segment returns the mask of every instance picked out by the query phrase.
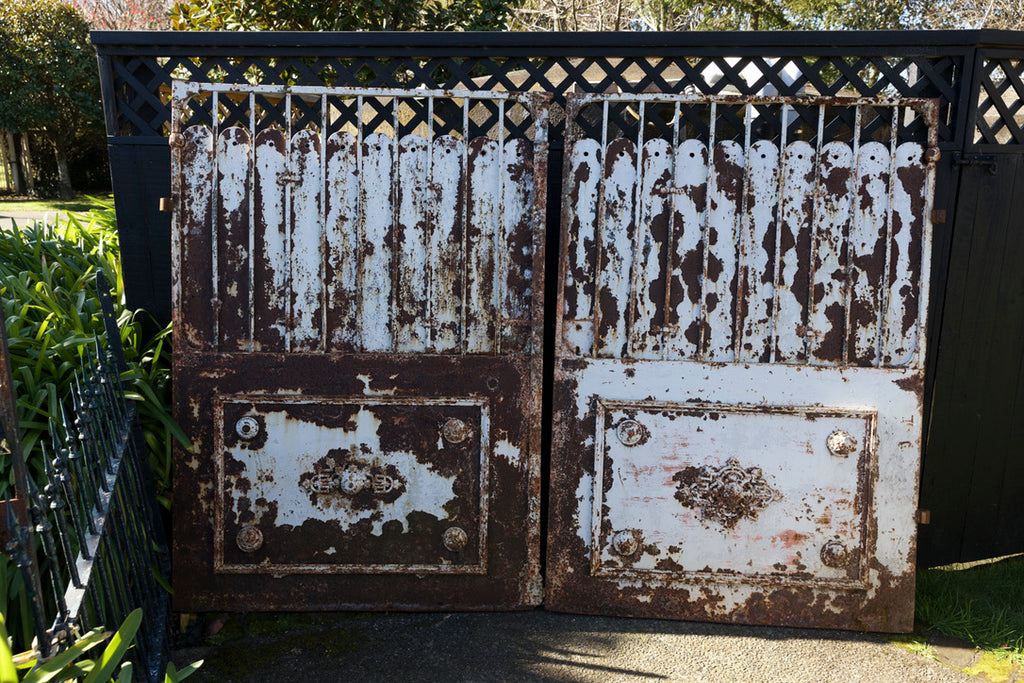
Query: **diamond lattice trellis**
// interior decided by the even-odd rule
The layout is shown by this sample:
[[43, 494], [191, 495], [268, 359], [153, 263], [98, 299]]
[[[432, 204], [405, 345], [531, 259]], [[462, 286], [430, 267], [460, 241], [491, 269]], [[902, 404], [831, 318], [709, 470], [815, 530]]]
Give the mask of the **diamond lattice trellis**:
[[[552, 140], [556, 145], [560, 137], [561, 107], [568, 92], [687, 92], [706, 95], [784, 95], [817, 94], [841, 96], [938, 97], [941, 103], [939, 140], [946, 143], [953, 139], [952, 123], [963, 59], [959, 56], [871, 57], [803, 54], [777, 57], [720, 55], [685, 57], [544, 57], [539, 51], [536, 57], [300, 57], [293, 56], [263, 57], [250, 55], [184, 58], [135, 57], [114, 59], [115, 90], [117, 94], [117, 129], [120, 135], [160, 135], [169, 131], [168, 91], [172, 77], [215, 82], [482, 90], [546, 90], [555, 94]], [[363, 113], [368, 130], [387, 128], [394, 117], [388, 101], [368, 101]], [[854, 128], [848, 108], [825, 121], [824, 136], [840, 140]], [[280, 104], [260, 99], [256, 116], [261, 126], [286, 126]], [[714, 131], [718, 139], [743, 135], [742, 112], [721, 112], [722, 129]], [[497, 124], [497, 112], [482, 107], [471, 113], [474, 134], [485, 133]], [[787, 137], [801, 136], [799, 129], [817, 126], [818, 112], [796, 110]], [[223, 106], [223, 124], [248, 123], [249, 113], [246, 101]], [[299, 106], [291, 123], [295, 131], [319, 121], [319, 110]], [[920, 140], [925, 129], [919, 120], [898, 122], [900, 140]], [[435, 112], [435, 127], [459, 129], [461, 112]], [[862, 118], [862, 128], [869, 137], [892, 125], [882, 117]], [[707, 123], [693, 117], [687, 120], [698, 138], [708, 135]], [[425, 122], [426, 113], [422, 108], [402, 123], [411, 127]], [[627, 135], [629, 121], [614, 115], [611, 123]], [[778, 134], [782, 122], [761, 116], [759, 120]], [[193, 105], [196, 120], [210, 118], [199, 101]], [[340, 106], [334, 127], [344, 125], [346, 106]], [[519, 136], [527, 131], [511, 123], [510, 134]]]
[[981, 69], [980, 90], [978, 97], [978, 111], [976, 116], [974, 142], [978, 144], [1024, 144], [1024, 60], [1009, 58], [991, 58], [983, 61]]

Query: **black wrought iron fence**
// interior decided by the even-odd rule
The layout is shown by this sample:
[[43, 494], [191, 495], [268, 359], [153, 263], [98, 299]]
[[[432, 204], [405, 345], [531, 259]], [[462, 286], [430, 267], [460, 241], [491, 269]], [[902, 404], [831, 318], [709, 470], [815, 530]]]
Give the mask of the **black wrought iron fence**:
[[104, 274], [97, 273], [97, 287], [103, 310], [107, 344], [99, 337], [83, 356], [83, 366], [75, 372], [74, 389], [61, 409], [60, 419], [50, 421], [51, 446], [44, 449], [44, 473], [39, 480], [28, 471], [21, 454], [5, 336], [0, 328], [0, 389], [4, 407], [0, 424], [10, 453], [19, 505], [8, 506], [6, 551], [24, 573], [35, 633], [34, 648], [42, 661], [72, 646], [77, 636], [100, 625], [115, 629], [135, 608], [142, 608], [144, 617], [129, 654], [136, 676], [148, 681], [162, 680], [169, 613], [169, 594], [163, 585], [169, 572], [166, 543], [134, 404], [126, 398], [120, 375], [127, 369]]

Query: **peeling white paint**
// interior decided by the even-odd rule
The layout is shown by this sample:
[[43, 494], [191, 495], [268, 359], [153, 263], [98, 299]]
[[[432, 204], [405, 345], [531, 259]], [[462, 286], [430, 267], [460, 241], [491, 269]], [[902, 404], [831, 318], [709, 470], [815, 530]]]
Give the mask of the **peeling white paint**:
[[577, 522], [577, 535], [583, 542], [584, 547], [589, 551], [592, 544], [591, 521], [591, 512], [593, 505], [594, 488], [592, 475], [584, 471], [581, 476], [578, 484], [575, 497], [578, 505]]
[[359, 177], [357, 163], [356, 138], [348, 132], [339, 132], [331, 136], [327, 143], [325, 172], [326, 232], [326, 266], [329, 276], [326, 281], [327, 329], [329, 349], [355, 348], [358, 340], [357, 322], [358, 274]]
[[322, 348], [323, 278], [321, 269], [324, 258], [322, 251], [323, 241], [321, 145], [320, 135], [313, 130], [303, 130], [292, 138], [290, 148], [290, 169], [296, 179], [291, 190], [292, 218], [289, 245], [291, 289], [288, 294], [291, 298], [290, 315], [292, 321], [290, 350], [303, 351], [316, 351]]
[[521, 469], [525, 464], [525, 455], [521, 449], [513, 443], [504, 439], [498, 439], [495, 443], [493, 452], [495, 456], [504, 459], [508, 464], [517, 469]]
[[464, 241], [460, 193], [465, 142], [448, 135], [436, 138], [431, 145], [431, 214], [432, 226], [428, 247], [428, 273], [429, 291], [428, 304], [432, 323], [431, 348], [439, 352], [448, 352], [458, 349], [461, 336], [461, 291], [455, 286], [463, 256], [460, 244]]
[[924, 184], [926, 173], [920, 144], [907, 142], [900, 145], [896, 151], [896, 176], [893, 183], [892, 258], [889, 269], [894, 275], [888, 284], [882, 348], [882, 360], [884, 364], [905, 365], [911, 364], [917, 358], [921, 323], [920, 296], [907, 296], [911, 292], [916, 293], [916, 283], [911, 280], [909, 273], [922, 270], [922, 240], [912, 244], [911, 231], [913, 225], [920, 236], [924, 231], [924, 223], [931, 220], [925, 208], [931, 203], [923, 200], [911, 186], [913, 180]]
[[685, 337], [692, 324], [699, 322], [701, 307], [700, 282], [697, 283], [697, 291], [692, 291], [691, 284], [683, 281], [683, 266], [686, 259], [695, 260], [700, 255], [699, 247], [702, 242], [705, 223], [705, 215], [708, 154], [706, 146], [698, 140], [686, 140], [679, 145], [675, 154], [675, 187], [673, 209], [675, 216], [673, 228], [673, 243], [670, 247], [673, 258], [673, 264], [670, 274], [672, 284], [683, 295], [669, 311], [671, 328], [667, 331], [665, 341], [666, 351], [664, 357], [670, 359], [696, 356], [697, 346]]
[[287, 250], [288, 230], [285, 213], [285, 186], [278, 180], [286, 173], [286, 160], [283, 147], [285, 142], [281, 131], [271, 129], [260, 132], [256, 137], [254, 191], [261, 200], [254, 204], [257, 243], [262, 252], [261, 257], [268, 274], [267, 280], [257, 279], [254, 283], [254, 302], [258, 310], [265, 310], [267, 317], [259, 317], [255, 320], [254, 351], [282, 351], [288, 328], [286, 321], [286, 297], [288, 290], [288, 261]]
[[427, 217], [430, 190], [429, 179], [426, 175], [429, 145], [423, 137], [409, 134], [399, 140], [397, 198], [397, 217], [396, 236], [399, 242], [394, 248], [398, 251], [396, 305], [396, 352], [424, 352], [429, 345], [429, 334], [427, 310], [428, 288], [427, 276], [429, 228]]
[[361, 218], [363, 222], [360, 249], [360, 265], [361, 301], [359, 307], [359, 327], [363, 349], [367, 351], [391, 351], [393, 330], [392, 321], [392, 254], [389, 245], [393, 227], [393, 163], [392, 138], [380, 133], [375, 133], [366, 137], [363, 144], [360, 191]]
[[465, 332], [465, 349], [467, 353], [491, 353], [494, 347], [493, 327], [496, 312], [494, 288], [496, 255], [501, 246], [496, 239], [501, 235], [499, 205], [503, 178], [499, 161], [499, 148], [497, 142], [484, 138], [476, 138], [470, 142], [468, 178], [466, 255]]
[[394, 388], [383, 390], [373, 389], [370, 385], [374, 378], [366, 374], [357, 374], [355, 377], [363, 383], [363, 394], [367, 396], [390, 396], [396, 394], [396, 389]]
[[[679, 568], [665, 573], [699, 573], [706, 567], [735, 574], [784, 577], [807, 572], [816, 580], [857, 581], [861, 572], [849, 577], [845, 569], [824, 566], [820, 548], [832, 539], [839, 540], [861, 559], [866, 533], [857, 496], [862, 477], [869, 477], [874, 465], [872, 452], [862, 448], [844, 459], [830, 454], [825, 443], [830, 432], [846, 429], [862, 444], [870, 442], [874, 414], [837, 411], [807, 420], [807, 412], [781, 410], [762, 412], [727, 406], [700, 407], [660, 402], [646, 406], [632, 402], [609, 404], [603, 423], [609, 427], [605, 437], [612, 476], [610, 489], [604, 492], [593, 509], [609, 508], [604, 518], [615, 532], [634, 529], [642, 533], [641, 547], [657, 546], [656, 553], [643, 551], [629, 567], [634, 570], [656, 570], [659, 562], [668, 559]], [[731, 527], [697, 508], [681, 504], [676, 497], [680, 484], [674, 477], [685, 471], [695, 469], [721, 470], [733, 458], [747, 477], [744, 487], [768, 487], [776, 497], [753, 517], [742, 517]], [[641, 423], [654, 438], [633, 447], [621, 444], [610, 427], [629, 417]], [[602, 572], [616, 573], [620, 558], [609, 548], [610, 539], [604, 539], [596, 560]]]
[[806, 278], [809, 254], [805, 248], [801, 250], [802, 236], [809, 235], [813, 221], [813, 192], [816, 160], [814, 148], [806, 142], [798, 141], [787, 145], [783, 160], [785, 171], [780, 175], [782, 184], [779, 213], [780, 235], [784, 236], [778, 246], [778, 270], [775, 311], [775, 359], [779, 362], [801, 361], [806, 357], [806, 337], [799, 332], [807, 325], [806, 312], [808, 303], [806, 295], [800, 297], [794, 287], [800, 278]]
[[[456, 476], [446, 477], [436, 472], [431, 465], [418, 462], [414, 453], [400, 451], [382, 452], [380, 445], [379, 429], [385, 428], [371, 407], [363, 406], [343, 428], [325, 428], [315, 424], [290, 418], [284, 410], [261, 410], [267, 436], [267, 442], [259, 449], [236, 448], [227, 450], [227, 455], [241, 463], [251, 480], [260, 468], [275, 472], [275, 480], [261, 483], [259, 496], [277, 505], [276, 526], [300, 526], [310, 519], [336, 523], [344, 530], [363, 520], [371, 520], [371, 534], [380, 536], [386, 523], [396, 521], [402, 525], [403, 533], [409, 530], [407, 518], [411, 512], [422, 512], [444, 520], [447, 516], [444, 505], [455, 498], [453, 487]], [[392, 502], [369, 509], [354, 509], [351, 503], [352, 499], [343, 495], [320, 496], [314, 505], [308, 490], [300, 486], [300, 476], [314, 471], [314, 463], [323, 459], [330, 451], [340, 449], [359, 454], [352, 459], [367, 466], [381, 467], [394, 466], [405, 481], [402, 493]], [[238, 495], [227, 495], [227, 501], [234, 524], [239, 524]], [[267, 509], [260, 510], [253, 504], [256, 515], [255, 523], [259, 524]]]
[[595, 319], [602, 313], [601, 302], [607, 299], [618, 304], [613, 314], [600, 317], [599, 329], [595, 330], [597, 337], [596, 354], [601, 357], [622, 357], [627, 349], [627, 324], [626, 313], [630, 290], [634, 253], [633, 245], [636, 217], [634, 209], [637, 176], [635, 144], [631, 140], [617, 139], [606, 149], [605, 174], [603, 186], [603, 212], [600, 217], [598, 283]]

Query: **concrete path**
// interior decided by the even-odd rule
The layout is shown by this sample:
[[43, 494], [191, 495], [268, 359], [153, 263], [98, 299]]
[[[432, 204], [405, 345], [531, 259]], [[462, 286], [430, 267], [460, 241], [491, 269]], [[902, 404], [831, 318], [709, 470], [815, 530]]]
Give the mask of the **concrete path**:
[[514, 613], [344, 614], [340, 613], [232, 615], [204, 645], [177, 648], [173, 656], [178, 666], [203, 658], [207, 662], [189, 681], [250, 682], [277, 680], [310, 683], [342, 681], [455, 682], [594, 682], [673, 681], [710, 683], [750, 681], [809, 682], [948, 683], [980, 681], [952, 668], [904, 650], [876, 635], [770, 627], [754, 627], [569, 615], [538, 611]]
[[0, 229], [10, 229], [15, 223], [19, 226], [23, 226], [33, 221], [45, 221], [51, 224], [56, 222], [62, 213], [66, 216], [66, 212], [12, 212], [3, 208], [2, 202], [0, 202]]

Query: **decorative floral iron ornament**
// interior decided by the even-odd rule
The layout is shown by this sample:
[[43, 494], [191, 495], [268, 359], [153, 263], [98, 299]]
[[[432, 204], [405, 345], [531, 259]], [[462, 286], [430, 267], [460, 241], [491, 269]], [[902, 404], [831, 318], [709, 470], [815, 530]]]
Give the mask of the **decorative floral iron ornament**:
[[781, 494], [770, 486], [764, 477], [761, 469], [757, 467], [743, 468], [737, 459], [731, 457], [724, 466], [718, 467], [709, 466], [684, 468], [672, 477], [678, 483], [675, 498], [685, 507], [700, 510], [702, 520], [714, 520], [731, 529], [743, 517], [753, 519], [770, 503], [781, 498]]

